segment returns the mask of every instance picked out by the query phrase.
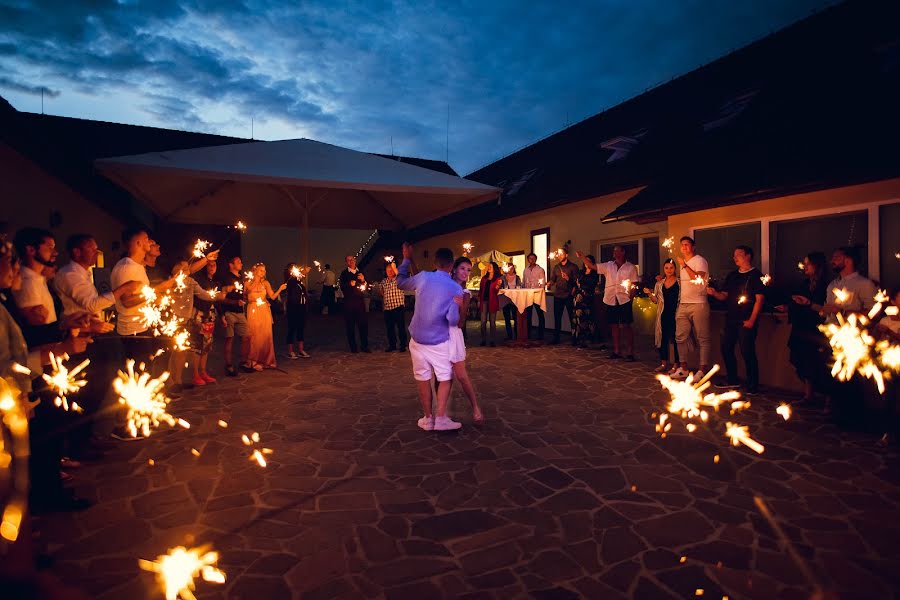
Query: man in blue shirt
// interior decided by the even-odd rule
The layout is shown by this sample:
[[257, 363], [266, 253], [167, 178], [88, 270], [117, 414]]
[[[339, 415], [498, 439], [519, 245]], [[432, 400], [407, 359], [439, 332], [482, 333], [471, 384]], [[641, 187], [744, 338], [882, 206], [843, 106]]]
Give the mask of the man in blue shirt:
[[[446, 416], [452, 382], [452, 366], [449, 356], [449, 328], [458, 326], [459, 312], [454, 297], [461, 295], [461, 288], [450, 277], [454, 260], [452, 250], [440, 247], [435, 253], [435, 272], [422, 271], [411, 277], [410, 272], [412, 252], [412, 245], [403, 244], [403, 261], [399, 267], [397, 282], [401, 290], [414, 290], [416, 294], [415, 310], [409, 328], [411, 339], [409, 346], [418, 393], [424, 415], [418, 422], [419, 427], [427, 431], [435, 430], [442, 431], [459, 429], [462, 425]], [[438, 379], [436, 416], [432, 414], [431, 382], [432, 374]]]

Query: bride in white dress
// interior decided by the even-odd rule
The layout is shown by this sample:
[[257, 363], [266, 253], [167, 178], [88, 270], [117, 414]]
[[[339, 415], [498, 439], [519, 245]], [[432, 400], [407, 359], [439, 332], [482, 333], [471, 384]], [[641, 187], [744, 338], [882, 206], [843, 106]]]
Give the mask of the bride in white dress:
[[471, 260], [466, 257], [460, 257], [455, 261], [451, 275], [452, 279], [461, 287], [463, 294], [455, 298], [456, 304], [460, 313], [458, 326], [450, 326], [450, 339], [449, 350], [454, 378], [459, 382], [470, 403], [474, 423], [483, 423], [484, 417], [478, 404], [474, 388], [466, 369], [466, 350], [463, 332], [466, 322], [471, 295], [466, 286], [472, 266]]

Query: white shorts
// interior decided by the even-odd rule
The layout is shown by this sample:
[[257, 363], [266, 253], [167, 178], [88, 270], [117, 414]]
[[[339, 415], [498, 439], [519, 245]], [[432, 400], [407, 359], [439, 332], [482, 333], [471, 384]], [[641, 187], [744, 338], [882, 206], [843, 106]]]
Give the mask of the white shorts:
[[454, 326], [449, 328], [450, 332], [449, 347], [449, 359], [451, 363], [457, 363], [465, 361], [466, 357], [466, 348], [462, 330], [459, 326]]
[[421, 345], [414, 340], [410, 340], [408, 347], [411, 355], [414, 377], [418, 381], [431, 381], [433, 372], [439, 382], [452, 380], [452, 367], [449, 357], [449, 340], [436, 345]]

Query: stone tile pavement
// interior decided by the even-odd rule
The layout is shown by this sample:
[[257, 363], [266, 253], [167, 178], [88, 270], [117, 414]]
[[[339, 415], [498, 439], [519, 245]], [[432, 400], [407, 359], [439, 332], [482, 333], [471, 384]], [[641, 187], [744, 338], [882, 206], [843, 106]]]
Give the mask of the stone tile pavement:
[[[35, 523], [37, 546], [53, 558], [52, 573], [97, 598], [162, 598], [151, 574], [138, 570], [137, 558], [153, 558], [172, 546], [210, 544], [220, 552], [226, 585], [198, 582], [198, 598], [436, 598], [693, 598], [700, 588], [706, 598], [809, 598], [813, 589], [752, 500], [755, 493], [764, 499], [787, 540], [820, 585], [840, 598], [887, 598], [900, 589], [900, 474], [897, 451], [876, 449], [872, 435], [841, 432], [811, 409], [799, 409], [788, 423], [775, 414], [778, 395], [760, 396], [740, 419], [767, 448], [761, 456], [704, 433], [657, 436], [651, 416], [667, 399], [646, 364], [610, 362], [597, 350], [574, 351], [567, 345], [526, 350], [499, 347], [470, 349], [468, 365], [486, 414], [486, 424], [474, 427], [464, 399], [457, 391], [454, 414], [466, 424], [460, 433], [420, 432], [408, 354], [385, 354], [376, 346], [383, 329], [378, 315], [371, 315], [375, 353], [354, 355], [342, 351], [343, 323], [338, 319], [312, 319], [309, 329], [311, 360], [281, 361], [282, 370], [242, 376], [186, 393], [170, 412], [191, 422], [191, 429], [161, 430], [146, 440], [120, 443], [105, 460], [76, 472], [78, 493], [96, 498], [98, 504], [82, 514], [44, 516]], [[240, 436], [255, 431], [273, 452], [265, 470], [252, 462]]]

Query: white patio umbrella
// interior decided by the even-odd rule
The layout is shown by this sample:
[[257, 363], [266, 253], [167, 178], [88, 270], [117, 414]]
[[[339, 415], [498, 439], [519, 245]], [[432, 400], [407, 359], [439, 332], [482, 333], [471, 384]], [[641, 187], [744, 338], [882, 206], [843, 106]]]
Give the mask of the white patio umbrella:
[[231, 225], [242, 219], [248, 226], [299, 226], [303, 231], [303, 261], [309, 260], [309, 228], [403, 229], [412, 227], [496, 197], [499, 189], [472, 181], [389, 159], [308, 139], [255, 142], [100, 159], [94, 162], [97, 170], [149, 205], [165, 222]]

